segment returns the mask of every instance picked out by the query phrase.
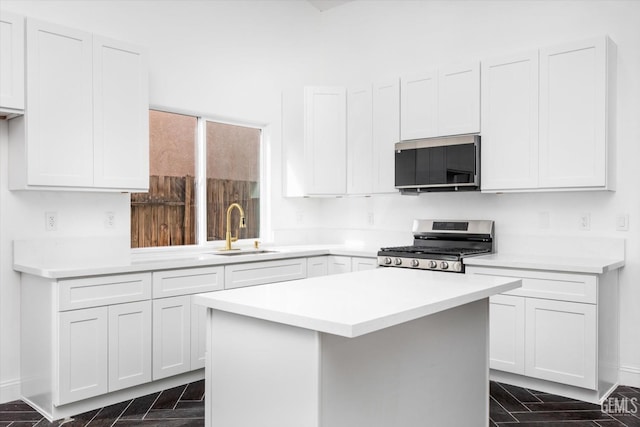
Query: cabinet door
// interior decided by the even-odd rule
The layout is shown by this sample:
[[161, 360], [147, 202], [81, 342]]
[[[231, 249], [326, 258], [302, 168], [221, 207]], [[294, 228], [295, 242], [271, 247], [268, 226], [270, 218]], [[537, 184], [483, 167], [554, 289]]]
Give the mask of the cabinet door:
[[480, 133], [480, 66], [478, 62], [468, 64], [454, 65], [440, 68], [438, 74], [438, 135], [442, 136], [473, 133]]
[[373, 89], [373, 162], [372, 189], [373, 193], [395, 193], [395, 153], [394, 144], [400, 140], [400, 88], [399, 79], [390, 81], [375, 83]]
[[596, 389], [596, 333], [597, 329], [596, 318], [596, 305], [587, 304], [527, 298], [526, 303], [526, 334], [525, 357], [525, 375], [575, 386], [592, 389]]
[[268, 261], [229, 265], [225, 266], [225, 289], [229, 289], [241, 287], [258, 285], [292, 280], [305, 278], [307, 275], [306, 269], [307, 263], [305, 258], [292, 259]]
[[153, 300], [153, 380], [159, 379], [189, 371], [191, 363], [191, 335], [190, 331], [191, 325], [191, 297], [183, 296]]
[[329, 275], [335, 274], [339, 274], [351, 272], [352, 268], [351, 257], [345, 256], [337, 256], [333, 255], [329, 257]]
[[538, 187], [538, 51], [534, 51], [483, 61], [482, 66], [482, 105], [481, 180], [482, 190], [524, 189]]
[[372, 168], [373, 162], [372, 157], [373, 153], [372, 142], [372, 88], [369, 86], [348, 91], [347, 104], [347, 190], [348, 194], [370, 194], [372, 190]]
[[7, 12], [1, 10], [0, 19], [0, 109], [20, 110], [24, 110], [24, 17]]
[[151, 301], [138, 302], [108, 306], [108, 313], [109, 391], [110, 392], [152, 381], [151, 380], [152, 311]]
[[307, 258], [307, 277], [309, 278], [313, 277], [326, 276], [328, 273], [328, 256], [321, 256], [319, 257], [315, 257]]
[[305, 162], [306, 166], [305, 189], [308, 195], [325, 195], [346, 194], [346, 169], [347, 165], [346, 156], [346, 92], [344, 88], [327, 87], [323, 88], [315, 87], [306, 87], [305, 92]]
[[91, 34], [39, 21], [27, 19], [27, 111], [26, 128], [28, 168], [27, 184], [49, 186], [79, 186], [88, 187], [93, 185], [93, 158], [92, 45]]
[[401, 139], [406, 140], [424, 138], [438, 136], [438, 76], [436, 70], [425, 73], [401, 78], [401, 118], [400, 122], [401, 126]]
[[524, 354], [525, 344], [525, 305], [523, 297], [498, 295], [490, 297], [490, 368], [520, 374], [525, 372]]
[[206, 321], [207, 307], [192, 303], [191, 308], [191, 354], [190, 369], [193, 370], [199, 369], [205, 367], [206, 351]]
[[369, 270], [377, 268], [377, 258], [371, 258], [353, 257], [351, 260], [351, 271], [360, 271]]
[[59, 385], [57, 400], [54, 395], [54, 404], [59, 406], [68, 403], [103, 394], [108, 392], [108, 338], [107, 331], [108, 311], [107, 307], [100, 307], [59, 313], [58, 373]]
[[607, 134], [607, 77], [616, 78], [607, 74], [607, 38], [599, 38], [586, 41], [572, 43], [540, 50], [540, 186], [545, 187], [602, 187], [606, 186]]
[[94, 159], [95, 187], [130, 189], [146, 191], [149, 184], [148, 87], [147, 56], [140, 48], [94, 35], [93, 44], [93, 67], [94, 77], [93, 84], [94, 106], [93, 131], [95, 148]]

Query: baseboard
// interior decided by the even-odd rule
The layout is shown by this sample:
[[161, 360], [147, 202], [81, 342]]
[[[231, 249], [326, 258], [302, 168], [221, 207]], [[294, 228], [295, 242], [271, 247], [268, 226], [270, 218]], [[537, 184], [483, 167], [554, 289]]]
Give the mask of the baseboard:
[[4, 403], [9, 402], [20, 399], [20, 394], [21, 386], [19, 378], [14, 380], [4, 381], [0, 383], [0, 403]]
[[621, 366], [619, 370], [619, 384], [633, 387], [640, 388], [640, 368], [636, 367], [628, 366]]

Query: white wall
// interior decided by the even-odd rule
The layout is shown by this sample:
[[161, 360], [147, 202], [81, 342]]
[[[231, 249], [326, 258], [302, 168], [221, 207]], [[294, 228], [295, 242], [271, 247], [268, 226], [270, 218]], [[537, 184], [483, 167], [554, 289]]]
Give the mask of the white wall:
[[[626, 238], [626, 265], [620, 273], [621, 299], [621, 380], [626, 384], [640, 386], [640, 313], [638, 309], [640, 298], [640, 197], [637, 172], [640, 155], [640, 43], [640, 2], [628, 1], [445, 1], [357, 1], [323, 13], [324, 63], [342, 65], [327, 68], [327, 82], [354, 85], [422, 70], [449, 61], [477, 59], [599, 35], [608, 34], [618, 44], [618, 81], [617, 124], [617, 166], [618, 188], [616, 192], [584, 192], [527, 194], [433, 193], [416, 197], [399, 195], [356, 199], [333, 199], [323, 201], [324, 236], [332, 240], [338, 235], [354, 241], [363, 241], [365, 246], [388, 245], [392, 236], [409, 243], [412, 218], [484, 218], [496, 220], [497, 235], [519, 231], [541, 235], [609, 236]], [[630, 227], [628, 232], [615, 231], [616, 214], [629, 214]], [[591, 231], [578, 231], [579, 215], [584, 212], [591, 213]], [[539, 229], [539, 212], [549, 212], [549, 229]], [[368, 212], [374, 213], [375, 225], [368, 225]]]

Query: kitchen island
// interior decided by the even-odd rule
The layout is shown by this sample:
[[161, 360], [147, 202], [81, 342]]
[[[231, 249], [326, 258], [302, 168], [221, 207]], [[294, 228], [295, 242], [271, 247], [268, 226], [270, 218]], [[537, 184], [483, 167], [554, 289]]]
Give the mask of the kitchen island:
[[486, 426], [488, 422], [488, 296], [520, 287], [519, 279], [472, 276], [393, 268], [306, 279], [197, 295], [193, 301], [208, 308], [207, 318], [206, 405], [206, 425], [217, 427], [283, 427], [426, 426]]

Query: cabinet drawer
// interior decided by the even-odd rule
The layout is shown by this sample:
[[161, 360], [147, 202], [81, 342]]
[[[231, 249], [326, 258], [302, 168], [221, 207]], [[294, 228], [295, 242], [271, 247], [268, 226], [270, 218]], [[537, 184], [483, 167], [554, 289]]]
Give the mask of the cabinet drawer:
[[207, 267], [205, 268], [194, 268], [174, 270], [160, 271], [153, 273], [153, 298], [167, 297], [220, 290], [224, 289], [224, 267]]
[[271, 283], [306, 278], [306, 258], [295, 259], [273, 261], [269, 261], [232, 265], [225, 266], [225, 289], [229, 289], [241, 287]]
[[547, 299], [595, 304], [597, 300], [597, 276], [576, 274], [526, 270], [520, 270], [493, 268], [467, 267], [467, 273], [503, 277], [518, 278], [522, 278], [522, 287], [511, 291], [506, 292], [503, 294]]
[[128, 274], [60, 280], [58, 283], [59, 287], [59, 310], [62, 311], [107, 305], [151, 299], [151, 273], [138, 273], [136, 274]]

